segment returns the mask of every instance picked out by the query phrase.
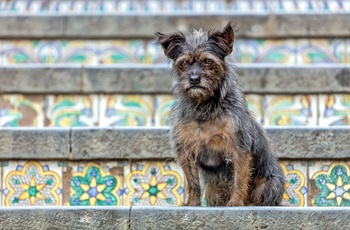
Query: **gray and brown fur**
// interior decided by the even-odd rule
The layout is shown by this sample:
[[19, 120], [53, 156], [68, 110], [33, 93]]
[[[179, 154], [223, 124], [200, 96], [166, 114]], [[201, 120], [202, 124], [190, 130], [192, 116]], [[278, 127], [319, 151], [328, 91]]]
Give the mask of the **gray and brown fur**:
[[173, 90], [175, 97], [175, 104], [172, 111], [172, 126], [171, 131], [173, 147], [177, 155], [177, 160], [185, 173], [187, 198], [184, 205], [195, 206], [200, 206], [200, 193], [199, 172], [203, 174], [206, 200], [209, 206], [241, 206], [245, 205], [272, 206], [280, 204], [284, 190], [284, 175], [270, 146], [264, 131], [252, 117], [238, 83], [232, 65], [226, 58], [232, 51], [234, 39], [234, 27], [229, 23], [222, 31], [214, 30], [208, 32], [196, 31], [191, 34], [184, 34], [180, 32], [169, 34], [156, 33], [159, 43], [163, 49], [166, 56], [173, 60]]

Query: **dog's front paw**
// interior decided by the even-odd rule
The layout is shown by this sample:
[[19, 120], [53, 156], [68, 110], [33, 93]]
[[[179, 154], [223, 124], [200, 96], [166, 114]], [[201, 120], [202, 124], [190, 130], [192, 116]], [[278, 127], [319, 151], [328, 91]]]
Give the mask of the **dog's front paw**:
[[244, 202], [241, 200], [230, 200], [227, 204], [226, 206], [244, 206]]

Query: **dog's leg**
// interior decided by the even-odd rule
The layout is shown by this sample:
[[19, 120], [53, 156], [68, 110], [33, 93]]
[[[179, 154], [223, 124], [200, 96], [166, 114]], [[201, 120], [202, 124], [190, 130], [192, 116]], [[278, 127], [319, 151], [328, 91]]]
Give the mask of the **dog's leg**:
[[252, 170], [251, 167], [252, 167], [251, 162], [252, 164], [252, 156], [251, 154], [247, 152], [242, 152], [244, 153], [234, 153], [233, 155], [234, 173], [234, 182], [231, 186], [230, 188], [231, 194], [232, 194], [230, 199], [227, 204], [229, 206], [244, 206], [247, 201], [248, 197], [249, 184]]
[[182, 153], [179, 153], [177, 158], [178, 162], [182, 168], [184, 173], [186, 182], [185, 187], [185, 194], [187, 198], [183, 205], [188, 206], [200, 206], [200, 184], [199, 179], [198, 168], [196, 164], [194, 159], [190, 159], [186, 158], [184, 152], [180, 152]]

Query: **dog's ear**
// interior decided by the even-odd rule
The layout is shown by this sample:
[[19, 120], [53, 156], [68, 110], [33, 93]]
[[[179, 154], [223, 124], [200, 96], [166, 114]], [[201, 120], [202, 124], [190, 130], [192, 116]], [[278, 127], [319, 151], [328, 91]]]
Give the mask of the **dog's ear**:
[[208, 36], [208, 40], [211, 40], [215, 42], [223, 52], [224, 52], [225, 56], [230, 54], [231, 53], [233, 49], [234, 37], [234, 29], [235, 25], [232, 26], [231, 24], [233, 23], [229, 22], [224, 28], [222, 31], [213, 31], [209, 32]]
[[185, 41], [185, 36], [181, 33], [180, 32], [169, 34], [163, 34], [159, 32], [156, 32], [155, 34], [158, 38], [156, 42], [158, 44], [160, 44], [166, 56], [174, 60], [176, 59], [178, 55], [182, 52], [182, 48], [181, 47], [182, 45]]

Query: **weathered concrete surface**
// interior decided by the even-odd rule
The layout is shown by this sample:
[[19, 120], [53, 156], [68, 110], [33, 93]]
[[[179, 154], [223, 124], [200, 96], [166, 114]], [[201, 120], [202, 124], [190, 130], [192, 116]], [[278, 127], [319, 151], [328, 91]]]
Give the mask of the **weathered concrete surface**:
[[253, 207], [231, 208], [226, 207], [216, 208], [190, 208], [150, 207], [132, 207], [131, 218], [131, 229], [185, 229], [189, 230], [206, 229], [240, 229], [244, 230], [253, 229], [282, 229], [286, 230], [305, 229], [311, 230], [332, 229], [348, 229], [350, 224], [350, 208], [295, 208], [273, 207]]
[[169, 158], [173, 157], [170, 150], [170, 143], [167, 128], [114, 128], [100, 128], [96, 129], [76, 128], [72, 128], [72, 155], [73, 159], [113, 159], [117, 158], [128, 159], [141, 159], [146, 158], [150, 159]]
[[[169, 138], [169, 133], [167, 128], [158, 129], [154, 128], [149, 129], [145, 128], [73, 128], [72, 133], [72, 153], [73, 159], [111, 159], [115, 158], [136, 159], [147, 159], [173, 158]], [[350, 128], [335, 128], [266, 128], [268, 135], [278, 157], [285, 159], [335, 159], [350, 158]]]
[[267, 13], [255, 14], [234, 14], [230, 13], [193, 15], [192, 13], [184, 14], [174, 14], [168, 15], [143, 13], [145, 14], [126, 14], [122, 15], [118, 14], [107, 15], [95, 14], [73, 15], [31, 15], [33, 16], [20, 15], [2, 14], [0, 20], [0, 38], [7, 38], [104, 38], [130, 38], [134, 37], [143, 38], [154, 38], [154, 31], [171, 32], [175, 30], [190, 31], [194, 28], [201, 28], [208, 29], [222, 27], [230, 21], [236, 22], [240, 29], [236, 34], [240, 37], [263, 38], [320, 37], [348, 37], [350, 34], [350, 18], [349, 14], [324, 13], [302, 14], [271, 14]]
[[14, 66], [0, 66], [0, 93], [39, 93], [43, 94], [48, 93], [66, 93], [77, 92], [81, 91], [81, 70], [78, 68], [58, 68], [53, 66], [37, 65], [18, 65]]
[[64, 159], [68, 159], [70, 143], [69, 142], [69, 129], [59, 128], [48, 128], [44, 129], [32, 128], [2, 128], [0, 132], [0, 159]]
[[239, 207], [235, 208], [223, 207], [216, 208], [194, 207], [131, 207], [89, 207], [2, 207], [0, 210], [0, 225], [2, 229], [110, 229], [186, 229], [190, 230], [205, 229], [240, 229], [244, 230], [253, 229], [283, 229], [287, 230], [302, 229], [314, 230], [333, 229], [348, 229], [350, 224], [350, 208], [300, 208], [278, 207]]
[[[157, 64], [159, 65], [143, 65], [131, 64], [129, 65], [119, 65], [92, 67], [94, 66], [85, 67], [78, 65], [58, 65], [56, 66], [36, 65], [29, 67], [27, 65], [5, 66], [0, 67], [0, 93], [61, 93], [65, 94], [84, 93], [159, 93], [171, 94], [171, 71], [169, 65]], [[338, 65], [334, 64], [330, 65], [325, 64], [321, 65], [304, 65], [292, 66], [269, 64], [237, 64], [235, 68], [240, 82], [245, 93], [281, 93], [285, 94], [316, 93], [350, 93], [350, 65]]]
[[119, 229], [128, 229], [128, 225], [129, 207], [108, 208], [102, 207], [9, 207], [5, 208], [3, 206], [0, 210], [0, 229], [36, 229], [34, 230], [45, 229]]
[[[170, 159], [174, 157], [171, 148], [168, 128], [72, 128], [71, 130], [59, 128], [38, 129], [32, 128], [28, 129], [24, 128], [6, 128], [1, 130], [0, 135], [0, 159], [63, 159], [78, 160], [101, 159]], [[271, 142], [277, 155], [281, 159], [350, 159], [350, 128], [345, 127], [327, 128], [285, 128], [280, 127], [266, 129]]]
[[279, 158], [322, 159], [331, 159], [350, 158], [350, 132], [349, 128], [343, 127], [333, 127], [331, 128], [267, 128], [271, 143], [273, 144], [275, 152], [276, 152]]

